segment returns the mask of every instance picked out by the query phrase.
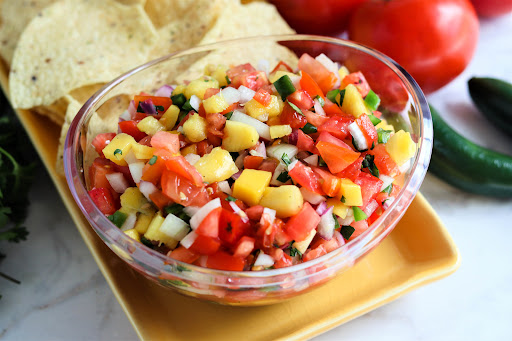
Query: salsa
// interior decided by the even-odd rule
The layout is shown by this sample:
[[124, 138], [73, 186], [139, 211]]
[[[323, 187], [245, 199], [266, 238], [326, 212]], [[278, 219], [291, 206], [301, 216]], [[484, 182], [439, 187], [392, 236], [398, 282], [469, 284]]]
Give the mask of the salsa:
[[416, 154], [416, 146], [409, 133], [389, 125], [378, 110], [380, 101], [361, 72], [350, 72], [321, 53], [316, 58], [304, 53], [295, 70], [282, 61], [270, 71], [245, 64], [230, 66], [208, 65], [203, 76], [179, 85], [165, 85], [153, 94], [141, 93], [135, 96], [119, 120], [118, 133], [102, 133], [93, 138], [92, 144], [98, 155], [89, 169], [90, 196], [100, 211], [129, 236], [151, 248], [179, 261], [215, 269], [238, 271], [282, 268], [317, 258], [338, 248], [362, 233], [389, 207], [400, 190], [400, 176], [410, 168], [410, 159]]

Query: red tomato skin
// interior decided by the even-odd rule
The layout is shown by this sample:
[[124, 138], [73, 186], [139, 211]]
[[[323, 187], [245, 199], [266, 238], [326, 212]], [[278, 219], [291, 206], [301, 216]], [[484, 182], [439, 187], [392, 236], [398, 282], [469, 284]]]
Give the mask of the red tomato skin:
[[336, 115], [331, 117], [325, 123], [318, 127], [318, 132], [325, 132], [329, 133], [335, 137], [342, 140], [348, 136], [349, 132], [348, 127], [352, 122], [353, 120], [349, 118]]
[[[369, 118], [369, 116], [365, 114], [364, 114], [355, 120], [355, 121], [358, 126], [361, 130], [366, 140], [367, 144], [369, 147], [373, 145], [377, 144], [378, 139], [378, 135], [377, 131], [375, 127]], [[348, 127], [347, 125], [347, 129], [348, 131]]]
[[212, 238], [219, 238], [219, 227], [220, 223], [221, 215], [223, 211], [222, 207], [218, 207], [210, 212], [203, 220], [197, 228], [195, 232], [199, 235], [203, 235]]
[[253, 97], [255, 100], [265, 107], [269, 105], [271, 101], [271, 94], [267, 91], [264, 89], [260, 88]]
[[189, 250], [182, 246], [179, 246], [179, 247], [169, 252], [168, 252], [167, 256], [168, 256], [179, 261], [181, 261], [190, 264], [194, 263], [199, 257], [200, 255], [190, 250]]
[[308, 151], [314, 153], [318, 153], [316, 150], [314, 141], [309, 135], [305, 134], [302, 130], [298, 130], [297, 147], [299, 150], [303, 150]]
[[306, 53], [304, 53], [300, 58], [298, 64], [299, 69], [308, 73], [319, 86], [323, 93], [326, 93], [331, 90], [334, 86], [337, 80], [336, 76], [331, 72], [324, 66], [314, 58]]
[[176, 202], [184, 206], [204, 206], [209, 200], [208, 194], [205, 187], [198, 187], [185, 178], [169, 170], [164, 170], [161, 178], [162, 192]]
[[218, 251], [208, 257], [206, 264], [208, 268], [231, 271], [243, 271], [245, 264], [244, 258], [231, 255], [224, 251]]
[[179, 153], [180, 147], [179, 139], [179, 135], [163, 131], [160, 131], [151, 137], [151, 143], [152, 147], [165, 150], [172, 154], [176, 154]]
[[326, 163], [330, 171], [334, 174], [338, 173], [342, 171], [353, 163], [359, 157], [360, 153], [356, 152], [351, 149], [344, 148], [339, 146], [332, 143], [321, 141], [322, 142], [317, 142], [316, 146], [321, 156]]
[[111, 141], [116, 135], [116, 133], [102, 133], [104, 134], [99, 134], [95, 136], [91, 143], [95, 149], [97, 153], [101, 156], [103, 156], [103, 152], [102, 151]]
[[168, 170], [172, 171], [175, 173], [180, 175], [194, 183], [194, 185], [199, 186], [203, 186], [203, 180], [202, 175], [198, 172], [196, 168], [191, 165], [183, 156], [179, 155], [180, 156], [174, 156], [166, 160], [165, 159], [165, 164]]
[[155, 191], [154, 193], [150, 194], [149, 199], [161, 210], [162, 210], [167, 206], [171, 205], [174, 201], [172, 199], [168, 197], [160, 191]]
[[291, 239], [297, 241], [301, 241], [305, 239], [310, 232], [312, 230], [316, 228], [321, 219], [320, 217], [308, 202], [305, 202], [301, 210], [296, 215], [291, 217], [285, 225], [285, 231]]
[[240, 257], [244, 258], [250, 255], [254, 249], [255, 243], [255, 239], [251, 237], [247, 236], [242, 236], [244, 237], [241, 237], [236, 246], [234, 250], [234, 256]]
[[321, 185], [320, 181], [320, 177], [310, 168], [312, 167], [307, 166], [300, 161], [299, 160], [290, 172], [289, 170], [288, 174], [294, 181], [302, 186], [315, 193], [324, 195]]
[[221, 243], [218, 239], [211, 238], [207, 236], [201, 235], [198, 234], [195, 240], [191, 246], [190, 246], [189, 250], [196, 253], [204, 255], [211, 255], [217, 252], [220, 247]]
[[315, 81], [307, 72], [303, 71], [302, 70], [302, 74], [301, 78], [300, 83], [302, 89], [307, 92], [310, 97], [310, 98], [314, 99], [318, 96], [319, 96], [325, 100], [325, 96], [322, 90]]
[[259, 156], [258, 156], [249, 155], [244, 158], [244, 169], [258, 169], [258, 167], [262, 164], [263, 160], [263, 157]]
[[425, 93], [430, 93], [435, 91], [457, 77], [466, 67], [470, 61], [476, 48], [479, 33], [478, 20], [474, 9], [469, 0], [408, 0], [398, 1], [376, 0], [365, 2], [354, 11], [349, 24], [349, 39], [376, 49], [387, 55], [396, 61], [410, 73]]
[[306, 117], [298, 113], [287, 103], [285, 103], [283, 109], [282, 113], [280, 115], [280, 120], [282, 124], [288, 124], [294, 129], [298, 129], [303, 127], [306, 125], [307, 121]]
[[379, 193], [383, 183], [383, 181], [375, 177], [370, 174], [364, 172], [360, 172], [358, 176], [354, 182], [361, 187], [361, 190], [363, 203], [360, 207], [366, 207], [367, 204]]
[[140, 141], [142, 139], [147, 136], [147, 134], [139, 130], [137, 127], [138, 122], [134, 121], [123, 121], [119, 122], [119, 128], [122, 132], [132, 136], [136, 141]]
[[386, 150], [384, 144], [377, 144], [374, 149], [367, 152], [369, 154], [374, 155], [374, 162], [379, 170], [380, 174], [391, 176], [395, 176], [399, 174], [399, 167], [394, 161]]
[[91, 198], [95, 204], [102, 213], [106, 215], [111, 215], [116, 212], [117, 209], [115, 203], [111, 194], [109, 190], [105, 188], [93, 188], [88, 192]]
[[308, 93], [304, 90], [296, 90], [294, 93], [290, 94], [287, 98], [287, 100], [296, 105], [299, 109], [304, 110], [308, 110], [312, 108], [314, 104], [313, 100], [311, 98]]
[[364, 99], [369, 92], [370, 91], [370, 87], [364, 76], [362, 72], [358, 71], [358, 72], [351, 73], [343, 78], [342, 82], [341, 83], [341, 88], [345, 88], [346, 86], [350, 84], [354, 84]]
[[256, 206], [249, 207], [245, 212], [250, 220], [257, 221], [259, 221], [260, 220], [263, 213], [264, 207], [260, 205], [254, 205]]
[[223, 243], [229, 246], [234, 246], [239, 240], [243, 236], [249, 232], [250, 225], [249, 222], [245, 223], [243, 221], [239, 215], [225, 209], [223, 209], [220, 216], [219, 225], [219, 237]]
[[475, 9], [479, 16], [486, 17], [493, 17], [501, 15], [508, 13], [512, 11], [512, 0], [471, 0]]
[[307, 122], [318, 128], [319, 127], [326, 123], [329, 119], [329, 117], [321, 115], [317, 113], [308, 110], [304, 110], [303, 113], [306, 116]]
[[109, 182], [106, 177], [107, 174], [110, 174], [115, 172], [113, 164], [110, 160], [99, 157], [93, 161], [93, 163], [89, 169], [89, 175], [90, 183], [91, 187], [102, 188], [107, 188], [111, 192], [115, 193]]
[[360, 157], [341, 172], [337, 174], [336, 175], [342, 178], [347, 178], [351, 180], [351, 181], [355, 181], [355, 180], [361, 172], [362, 163], [364, 159], [364, 157]]
[[327, 252], [324, 247], [324, 245], [320, 245], [316, 248], [307, 250], [303, 256], [302, 261], [304, 262], [317, 258], [326, 254]]
[[215, 95], [220, 92], [220, 89], [216, 88], [207, 88], [205, 92], [203, 98], [203, 100], [205, 100]]

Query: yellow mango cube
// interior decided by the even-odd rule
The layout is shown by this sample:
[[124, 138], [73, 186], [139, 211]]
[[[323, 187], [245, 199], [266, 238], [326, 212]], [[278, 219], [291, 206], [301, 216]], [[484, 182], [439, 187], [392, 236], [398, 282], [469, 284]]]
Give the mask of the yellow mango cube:
[[297, 75], [293, 73], [279, 70], [269, 75], [269, 81], [272, 83], [276, 82], [279, 79], [285, 75], [289, 75], [288, 76], [293, 83], [300, 80], [300, 76]]
[[124, 233], [133, 239], [140, 242], [140, 236], [139, 232], [135, 229], [133, 229], [135, 228], [124, 231]]
[[151, 214], [142, 214], [142, 213], [138, 215], [136, 225], [135, 223], [134, 229], [140, 233], [140, 234], [144, 234], [147, 230], [153, 218], [154, 214], [154, 212]]
[[301, 254], [305, 253], [311, 242], [316, 234], [316, 229], [312, 229], [305, 239], [301, 241], [295, 241], [291, 246], [298, 250]]
[[159, 121], [165, 128], [165, 130], [170, 130], [175, 126], [180, 113], [180, 111], [179, 107], [175, 105], [171, 105], [162, 116]]
[[292, 133], [292, 129], [290, 125], [272, 125], [274, 126], [270, 126], [270, 135], [272, 139], [274, 139], [286, 136], [291, 134]]
[[195, 142], [199, 142], [207, 138], [207, 124], [205, 119], [196, 113], [189, 117], [189, 118], [183, 125], [183, 131], [185, 135], [190, 141]]
[[247, 114], [252, 117], [264, 122], [268, 120], [269, 116], [267, 112], [266, 107], [264, 106], [254, 99], [249, 100], [245, 105], [246, 114]]
[[223, 111], [228, 108], [229, 105], [225, 100], [221, 93], [214, 95], [203, 101], [203, 105], [206, 113], [219, 113]]
[[342, 80], [350, 73], [348, 69], [344, 66], [342, 66], [338, 71], [338, 72], [340, 79], [341, 80]]
[[362, 200], [361, 187], [353, 182], [349, 179], [341, 179], [341, 183], [340, 190], [337, 195], [338, 200], [341, 200], [342, 196], [344, 199], [344, 204], [348, 206], [361, 206], [363, 202]]
[[409, 133], [402, 130], [400, 130], [392, 135], [388, 141], [386, 145], [386, 150], [398, 166], [402, 165], [416, 154], [416, 143], [414, 143]]
[[135, 139], [130, 135], [124, 133], [120, 133], [115, 136], [112, 140], [102, 151], [105, 157], [110, 160], [117, 164], [122, 166], [126, 166], [127, 164], [124, 158], [128, 153], [131, 149], [133, 144], [136, 143]]
[[192, 95], [196, 95], [199, 99], [203, 100], [205, 91], [209, 88], [219, 88], [219, 82], [215, 79], [211, 77], [206, 76], [206, 77], [191, 81], [187, 86], [184, 92], [184, 94], [189, 100]]
[[159, 131], [165, 130], [165, 126], [160, 123], [155, 117], [151, 116], [148, 116], [143, 119], [137, 124], [137, 128], [141, 131], [149, 135], [153, 135], [157, 133]]
[[266, 112], [268, 113], [269, 117], [270, 118], [275, 117], [281, 114], [282, 110], [283, 110], [284, 104], [280, 96], [271, 95], [271, 100], [269, 104], [266, 108]]
[[178, 241], [169, 236], [165, 232], [160, 231], [160, 227], [161, 227], [165, 219], [159, 211], [153, 218], [146, 232], [144, 233], [144, 237], [152, 241], [157, 241], [160, 245], [163, 244], [172, 249], [176, 248]]
[[233, 196], [243, 201], [247, 204], [251, 206], [257, 205], [260, 201], [266, 188], [267, 188], [270, 182], [272, 175], [272, 173], [265, 171], [250, 169], [244, 169], [239, 178], [235, 182], [233, 186]]
[[184, 156], [188, 155], [189, 154], [197, 154], [197, 144], [192, 144], [185, 147], [182, 149], [181, 150], [181, 155]]
[[194, 166], [203, 177], [203, 181], [210, 183], [222, 181], [230, 178], [231, 176], [239, 171], [233, 160], [233, 159], [228, 151], [219, 147], [215, 147], [210, 153], [206, 154], [197, 161]]
[[151, 159], [154, 154], [154, 148], [149, 146], [142, 145], [136, 142], [132, 144], [132, 151], [133, 151], [136, 158], [140, 160], [147, 160]]
[[368, 109], [361, 94], [353, 84], [346, 85], [345, 92], [343, 102], [341, 108], [342, 111], [353, 116], [357, 118], [363, 114], [371, 115], [371, 110]]
[[173, 96], [181, 94], [184, 94], [186, 89], [186, 85], [179, 85], [173, 90], [172, 95]]
[[389, 124], [388, 123], [385, 119], [381, 118], [381, 122], [378, 123], [375, 127], [376, 129], [380, 128], [384, 130], [391, 131], [394, 133], [395, 131], [393, 126]]
[[127, 210], [130, 212], [140, 212], [144, 214], [151, 214], [153, 211], [152, 205], [149, 202], [137, 187], [130, 187], [125, 190], [125, 192], [120, 196], [120, 200], [122, 208]]
[[224, 65], [215, 65], [209, 64], [205, 69], [205, 74], [210, 76], [217, 80], [219, 84], [219, 87], [227, 86], [228, 84], [226, 77], [227, 77], [226, 71], [228, 70], [228, 67]]
[[346, 217], [348, 212], [349, 206], [343, 203], [338, 199], [334, 198], [331, 198], [326, 201], [327, 207], [333, 207], [333, 213], [340, 217], [340, 218], [344, 218]]
[[238, 152], [248, 148], [252, 147], [258, 143], [259, 139], [259, 135], [255, 128], [245, 123], [227, 120], [224, 130], [224, 137], [222, 143], [223, 148], [230, 152]]
[[275, 210], [278, 217], [283, 218], [290, 217], [298, 213], [301, 209], [303, 205], [303, 197], [298, 187], [294, 185], [283, 185], [279, 187], [267, 187], [264, 192], [259, 204], [261, 205]]

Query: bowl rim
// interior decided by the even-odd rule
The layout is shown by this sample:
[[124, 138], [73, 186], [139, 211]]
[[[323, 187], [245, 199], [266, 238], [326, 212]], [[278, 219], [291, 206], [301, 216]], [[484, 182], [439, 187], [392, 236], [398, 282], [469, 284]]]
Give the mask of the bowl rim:
[[[250, 37], [228, 40], [197, 46], [172, 53], [147, 62], [124, 73], [106, 84], [87, 100], [70, 124], [64, 145], [64, 151], [63, 155], [65, 175], [68, 186], [75, 201], [95, 232], [109, 241], [102, 240], [111, 250], [116, 246], [126, 251], [118, 239], [127, 244], [138, 243], [146, 253], [157, 258], [165, 264], [175, 264], [184, 266], [193, 271], [209, 275], [246, 278], [262, 278], [285, 275], [312, 267], [331, 259], [335, 260], [351, 254], [351, 249], [358, 251], [359, 255], [363, 255], [386, 237], [403, 215], [415, 196], [425, 176], [431, 155], [433, 138], [432, 119], [426, 98], [419, 86], [409, 73], [393, 60], [379, 51], [345, 39], [314, 35], [289, 34], [285, 35], [271, 35]], [[83, 174], [79, 168], [73, 155], [74, 147], [80, 143], [80, 128], [94, 107], [115, 87], [133, 75], [165, 61], [202, 52], [212, 51], [224, 46], [235, 45], [253, 42], [261, 42], [266, 40], [275, 42], [298, 41], [308, 41], [340, 45], [358, 50], [377, 59], [393, 71], [400, 79], [410, 95], [409, 101], [417, 104], [419, 132], [418, 141], [419, 146], [414, 161], [399, 193], [389, 208], [360, 235], [336, 249], [322, 256], [312, 260], [283, 268], [257, 271], [233, 271], [212, 269], [182, 262], [169, 257], [154, 250], [132, 239], [112, 223], [94, 204], [88, 193], [86, 197], [90, 208], [92, 204], [92, 212], [88, 211], [78, 196], [75, 186], [81, 186], [80, 190], [87, 193], [87, 189], [80, 179]], [[372, 232], [393, 213], [397, 215], [377, 236], [372, 236]], [[97, 227], [91, 221], [91, 213], [95, 216], [101, 226], [110, 226], [109, 233], [101, 231], [105, 235], [101, 235]], [[362, 250], [356, 247], [364, 243], [370, 237], [374, 237]], [[397, 206], [405, 198], [405, 207], [397, 211]]]

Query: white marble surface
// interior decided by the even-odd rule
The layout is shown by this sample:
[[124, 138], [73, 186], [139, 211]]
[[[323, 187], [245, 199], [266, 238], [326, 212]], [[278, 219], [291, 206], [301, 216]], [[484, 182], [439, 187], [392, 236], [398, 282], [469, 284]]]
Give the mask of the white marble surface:
[[[512, 238], [512, 200], [497, 200], [463, 193], [443, 183], [433, 176], [427, 175], [421, 190], [443, 220], [459, 248], [463, 259], [460, 268], [454, 275], [420, 288], [384, 306], [315, 338], [319, 341], [338, 340], [512, 340], [512, 292], [512, 253], [510, 245]], [[136, 340], [137, 336], [96, 265], [44, 170], [42, 168], [31, 193], [32, 206], [26, 224], [30, 231], [28, 241], [15, 245], [1, 246], [8, 256], [0, 266], [0, 270], [20, 280], [21, 286], [0, 279], [0, 340]], [[466, 89], [466, 82], [472, 75], [500, 77], [512, 82], [512, 14], [498, 19], [481, 22], [481, 34], [477, 52], [469, 68], [452, 83], [428, 98], [457, 129], [483, 144], [512, 154], [512, 139], [498, 132], [484, 120], [472, 105]]]

